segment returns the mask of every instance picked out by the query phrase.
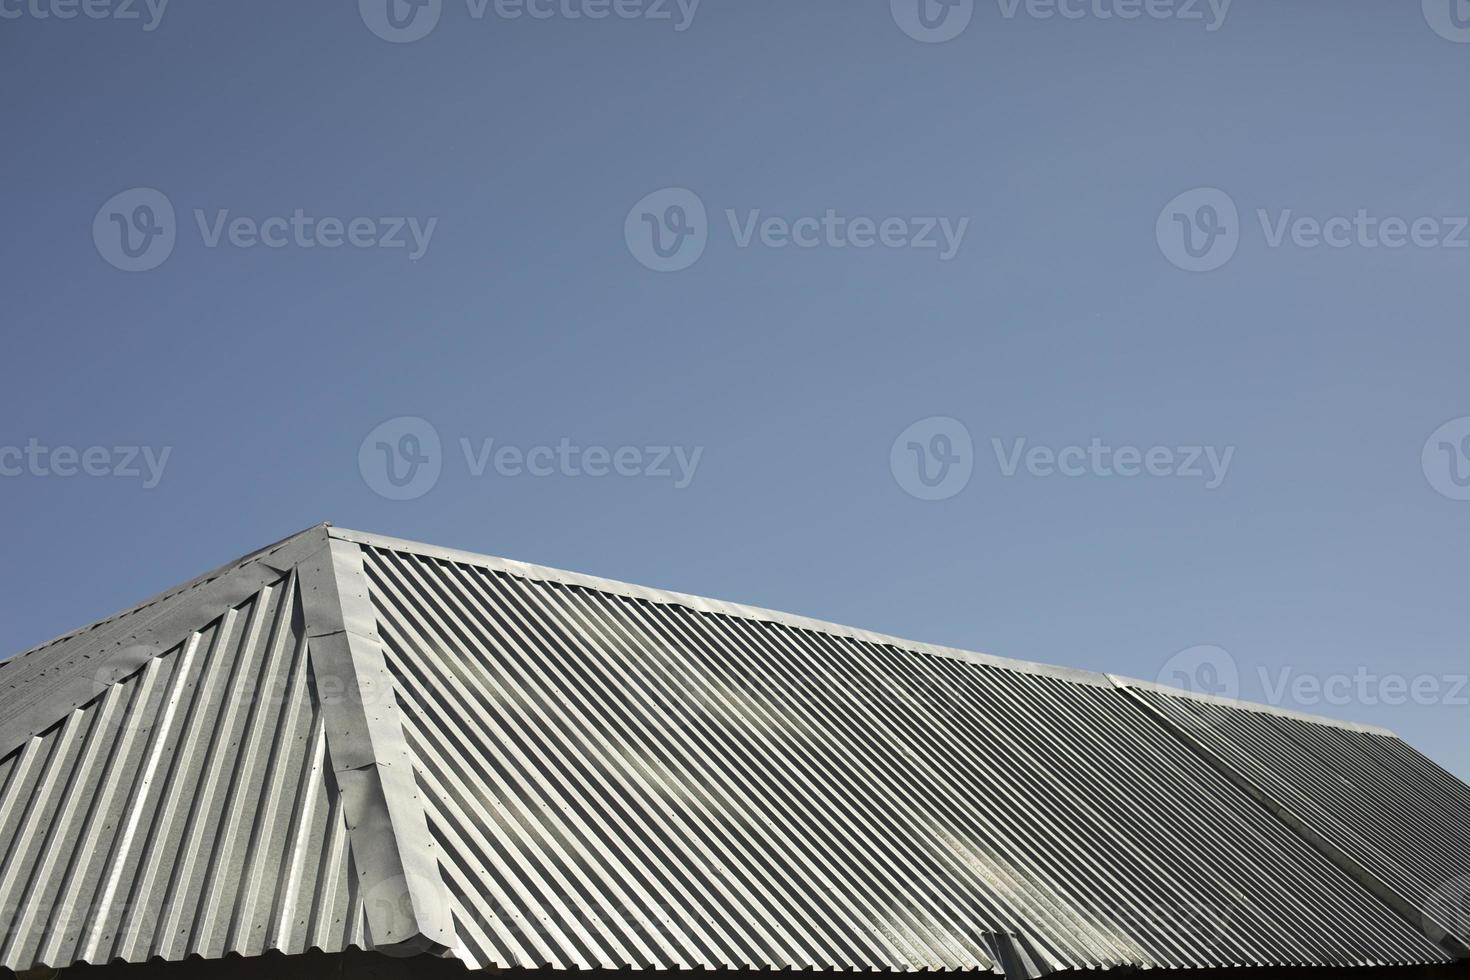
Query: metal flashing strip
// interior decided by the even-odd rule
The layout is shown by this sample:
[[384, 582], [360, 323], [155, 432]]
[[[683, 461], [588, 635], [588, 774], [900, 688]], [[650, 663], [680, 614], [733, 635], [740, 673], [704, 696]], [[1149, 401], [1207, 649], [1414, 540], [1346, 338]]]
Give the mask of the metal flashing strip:
[[313, 528], [269, 549], [196, 581], [194, 585], [139, 607], [139, 614], [122, 614], [94, 636], [42, 655], [32, 668], [12, 676], [0, 671], [0, 689], [25, 693], [25, 708], [0, 721], [0, 757], [64, 719], [69, 713], [101, 696], [111, 685], [144, 667], [149, 661], [175, 648], [182, 638], [216, 620], [269, 585], [284, 578], [300, 559], [327, 541], [323, 528]]
[[335, 538], [299, 564], [299, 578], [312, 672], [322, 706], [327, 750], [342, 799], [352, 852], [359, 872], [371, 945], [380, 951], [441, 954], [455, 943], [449, 896], [438, 869], [437, 849], [427, 823], [371, 603], [360, 547]]
[[1334, 727], [1392, 737], [1397, 736], [1387, 729], [1277, 708], [1241, 700], [1200, 695], [1144, 681], [1083, 669], [1038, 663], [906, 639], [779, 611], [632, 584], [528, 563], [332, 526], [326, 528], [330, 538], [498, 571], [534, 582], [550, 582], [643, 600], [660, 605], [677, 605], [708, 613], [770, 623], [916, 652], [1103, 688], [1138, 687], [1199, 699], [1230, 707], [1279, 715]]
[[910, 640], [788, 613], [613, 580], [501, 558], [336, 527], [327, 528], [330, 538], [497, 571], [535, 582], [549, 582], [647, 601], [659, 605], [676, 605], [711, 614], [772, 623], [890, 647], [1104, 688], [1113, 686], [1107, 676], [1098, 672], [1025, 661]]
[[1430, 914], [1360, 862], [1321, 831], [1314, 827], [1243, 772], [1213, 750], [1182, 725], [1132, 689], [1125, 686], [1123, 690], [1144, 712], [1235, 787], [1260, 804], [1287, 827], [1320, 852], [1343, 872], [1407, 922], [1458, 958], [1470, 958], [1470, 947]]
[[1195, 692], [1158, 683], [1109, 674], [1108, 678], [1118, 687], [1124, 689], [1137, 689], [1189, 700], [1262, 714], [1389, 738], [1397, 738], [1397, 734], [1387, 728], [1337, 719], [1279, 707], [1209, 694]]

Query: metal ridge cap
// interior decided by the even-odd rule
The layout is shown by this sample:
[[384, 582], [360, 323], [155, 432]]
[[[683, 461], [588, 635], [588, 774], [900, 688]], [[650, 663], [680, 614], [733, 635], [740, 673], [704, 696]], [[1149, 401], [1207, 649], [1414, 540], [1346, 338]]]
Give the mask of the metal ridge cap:
[[484, 568], [539, 582], [552, 582], [667, 605], [676, 605], [702, 612], [782, 625], [794, 629], [813, 631], [885, 646], [1101, 688], [1113, 688], [1114, 682], [1104, 673], [1084, 669], [1034, 662], [917, 641], [780, 611], [645, 586], [498, 557], [333, 526], [326, 529], [329, 538]]
[[455, 943], [450, 894], [439, 869], [437, 850], [415, 780], [413, 755], [408, 744], [394, 682], [377, 628], [361, 546], [329, 535], [315, 551], [300, 560], [297, 579], [311, 674], [323, 694], [321, 704], [327, 755], [345, 814], [373, 949], [401, 954], [422, 952], [443, 953]]
[[907, 639], [781, 611], [644, 586], [515, 560], [329, 525], [327, 536], [355, 543], [482, 567], [536, 581], [547, 581], [640, 599], [664, 605], [680, 605], [699, 611], [773, 623], [1010, 670], [1104, 688], [1137, 688], [1320, 725], [1398, 739], [1397, 734], [1390, 729], [1237, 699], [1196, 693], [1122, 675], [1024, 660]]
[[1107, 673], [1108, 680], [1115, 686], [1125, 689], [1131, 688], [1186, 699], [1319, 725], [1397, 739], [1398, 735], [1391, 730], [1383, 727], [1312, 714], [1241, 699], [1195, 692], [1158, 683]]

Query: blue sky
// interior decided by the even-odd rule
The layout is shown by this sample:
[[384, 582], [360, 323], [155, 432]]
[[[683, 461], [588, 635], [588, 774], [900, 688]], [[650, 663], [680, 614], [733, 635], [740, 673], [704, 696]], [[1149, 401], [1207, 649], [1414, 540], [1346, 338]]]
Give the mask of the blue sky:
[[6, 222], [0, 240], [7, 367], [0, 403], [0, 502], [7, 520], [0, 600], [8, 650], [22, 650], [319, 520], [778, 609], [1000, 655], [1226, 688], [1252, 700], [1390, 727], [1462, 777], [1470, 777], [1468, 617], [1470, 241], [1462, 96], [1470, 68], [1470, 9], [1421, 4], [1003, 0], [862, 2], [441, 0], [419, 9], [377, 3], [145, 3], [0, 0]]

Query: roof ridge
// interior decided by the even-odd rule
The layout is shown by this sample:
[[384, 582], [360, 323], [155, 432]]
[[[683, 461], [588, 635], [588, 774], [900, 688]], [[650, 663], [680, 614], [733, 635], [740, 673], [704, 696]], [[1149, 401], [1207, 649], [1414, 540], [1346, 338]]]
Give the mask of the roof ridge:
[[1397, 739], [1397, 734], [1386, 728], [1307, 713], [1255, 702], [1203, 694], [1115, 674], [1030, 661], [913, 640], [776, 610], [655, 588], [494, 556], [333, 526], [326, 530], [330, 538], [482, 567], [534, 581], [552, 582], [667, 605], [677, 605], [703, 612], [783, 625], [900, 649], [1097, 687], [1137, 688], [1352, 731]]

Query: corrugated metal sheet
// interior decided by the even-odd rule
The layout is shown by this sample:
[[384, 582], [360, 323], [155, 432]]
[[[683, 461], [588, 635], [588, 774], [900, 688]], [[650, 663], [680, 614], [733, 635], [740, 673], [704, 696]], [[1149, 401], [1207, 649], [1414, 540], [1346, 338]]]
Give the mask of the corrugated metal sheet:
[[344, 824], [330, 777], [321, 716], [309, 676], [304, 627], [293, 575], [272, 583], [121, 680], [98, 680], [99, 695], [0, 760], [0, 902], [5, 913], [0, 965], [15, 970], [45, 965], [243, 953], [342, 949], [362, 942], [362, 912]]
[[346, 531], [318, 527], [30, 655], [0, 678], [0, 966], [354, 947], [446, 953], [477, 967], [708, 967], [990, 970], [1030, 976], [1071, 968], [1441, 963], [1468, 952], [1436, 904], [1466, 867], [1470, 790], [1389, 735], [1177, 696], [1115, 678], [931, 647], [778, 614]]
[[1242, 710], [1217, 703], [1137, 686], [1137, 696], [1175, 722], [1195, 740], [1272, 801], [1306, 823], [1362, 866], [1363, 871], [1467, 943], [1470, 937], [1470, 905], [1438, 906], [1447, 900], [1462, 902], [1470, 892], [1470, 788], [1398, 739], [1371, 732], [1329, 728], [1283, 714]]
[[995, 935], [1012, 934], [1045, 970], [1131, 965], [1197, 967], [1254, 963], [1343, 965], [1444, 960], [1447, 954], [1186, 750], [1116, 687], [920, 653], [815, 631], [520, 577], [483, 567], [369, 547], [367, 565], [381, 631], [455, 908], [462, 958], [477, 965], [784, 967], [988, 969], [995, 965]]

